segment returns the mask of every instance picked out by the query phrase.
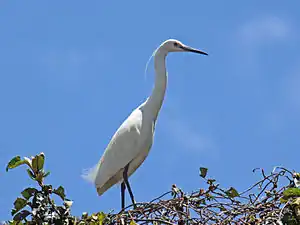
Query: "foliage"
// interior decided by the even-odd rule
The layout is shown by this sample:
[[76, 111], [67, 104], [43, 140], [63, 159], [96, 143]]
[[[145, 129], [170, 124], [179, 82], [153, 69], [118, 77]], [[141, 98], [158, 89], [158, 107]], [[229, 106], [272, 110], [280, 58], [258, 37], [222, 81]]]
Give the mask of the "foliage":
[[[44, 165], [45, 157], [43, 153], [42, 153], [30, 158], [25, 157], [22, 160], [20, 156], [15, 157], [7, 164], [6, 171], [17, 167], [21, 165], [27, 165], [27, 172], [30, 178], [38, 183], [39, 187], [39, 190], [33, 187], [29, 187], [25, 189], [21, 192], [22, 197], [17, 198], [14, 203], [14, 207], [11, 212], [12, 217], [13, 215], [13, 220], [8, 223], [13, 224], [17, 222], [32, 224], [41, 224], [44, 222], [51, 224], [53, 224], [70, 220], [72, 217], [70, 214], [70, 208], [73, 202], [65, 198], [64, 188], [61, 186], [55, 189], [50, 185], [44, 184], [44, 180], [50, 173], [44, 171]], [[54, 201], [54, 200], [50, 198], [52, 194], [58, 195], [63, 201], [63, 206], [57, 206]], [[29, 216], [32, 219], [28, 220]]]
[[[259, 172], [262, 178], [248, 189], [242, 192], [238, 192], [234, 187], [223, 188], [217, 183], [215, 179], [207, 178], [208, 168], [201, 167], [199, 173], [200, 177], [205, 180], [207, 187], [193, 192], [189, 194], [184, 192], [174, 184], [171, 190], [149, 202], [141, 203], [137, 203], [137, 208], [131, 209], [132, 205], [117, 213], [110, 212], [106, 214], [102, 212], [94, 213], [90, 215], [83, 213], [80, 217], [72, 216], [71, 211], [72, 201], [66, 198], [65, 189], [61, 186], [54, 188], [48, 184], [43, 183], [45, 179], [50, 173], [44, 171], [45, 155], [41, 153], [33, 157], [21, 159], [20, 155], [15, 157], [7, 165], [6, 171], [24, 165], [28, 166], [27, 171], [30, 178], [37, 182], [39, 188], [29, 187], [23, 190], [20, 197], [15, 200], [14, 207], [11, 212], [13, 219], [6, 223], [11, 224], [80, 224], [78, 225], [91, 224], [108, 225], [113, 224], [128, 225], [145, 224], [167, 224], [172, 225], [176, 224], [180, 225], [187, 224], [242, 224], [246, 225], [261, 224], [295, 225], [300, 223], [300, 174], [291, 172], [285, 168], [279, 167], [271, 173], [266, 175], [263, 169], [256, 169], [252, 172]], [[62, 205], [57, 205], [52, 198], [53, 194], [59, 196], [62, 201]]]

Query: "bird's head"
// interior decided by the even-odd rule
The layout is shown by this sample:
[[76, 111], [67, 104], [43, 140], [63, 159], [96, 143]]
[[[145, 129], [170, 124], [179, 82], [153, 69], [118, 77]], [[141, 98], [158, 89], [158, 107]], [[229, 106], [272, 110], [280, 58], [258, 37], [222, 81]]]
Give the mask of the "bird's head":
[[166, 51], [167, 53], [172, 52], [192, 52], [205, 55], [209, 55], [207, 53], [202, 51], [188, 46], [183, 44], [183, 43], [177, 40], [173, 39], [169, 39], [162, 43], [159, 49]]

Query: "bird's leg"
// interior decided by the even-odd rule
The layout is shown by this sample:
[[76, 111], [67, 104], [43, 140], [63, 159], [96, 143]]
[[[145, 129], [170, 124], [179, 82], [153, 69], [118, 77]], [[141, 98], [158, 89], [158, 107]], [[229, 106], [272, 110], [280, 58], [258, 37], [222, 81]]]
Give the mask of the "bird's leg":
[[124, 182], [122, 182], [121, 185], [121, 205], [123, 211], [125, 207], [125, 191], [126, 187]]
[[133, 194], [130, 186], [128, 180], [128, 170], [129, 164], [126, 164], [128, 165], [124, 168], [123, 175], [124, 183], [125, 183], [128, 189], [128, 191], [130, 195], [132, 202], [132, 203], [135, 209], [136, 207], [136, 202], [135, 202]]

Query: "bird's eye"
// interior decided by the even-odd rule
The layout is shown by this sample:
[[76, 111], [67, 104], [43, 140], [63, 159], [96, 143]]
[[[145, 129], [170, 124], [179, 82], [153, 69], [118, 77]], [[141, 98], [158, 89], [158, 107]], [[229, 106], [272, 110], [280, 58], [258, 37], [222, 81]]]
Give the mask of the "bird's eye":
[[178, 47], [179, 46], [177, 42], [175, 42], [174, 45], [174, 47]]

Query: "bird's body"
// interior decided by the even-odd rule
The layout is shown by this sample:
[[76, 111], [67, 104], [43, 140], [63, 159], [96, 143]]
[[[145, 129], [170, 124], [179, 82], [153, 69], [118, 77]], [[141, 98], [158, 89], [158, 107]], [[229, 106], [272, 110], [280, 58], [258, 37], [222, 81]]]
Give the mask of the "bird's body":
[[[129, 164], [128, 171], [128, 178], [140, 166], [147, 156], [153, 142], [154, 126], [155, 126], [154, 121], [148, 118], [145, 111], [145, 104], [143, 104], [136, 109], [135, 109], [123, 123], [117, 131], [108, 145], [103, 156], [100, 161], [100, 168], [96, 177], [95, 182], [98, 194], [100, 195], [113, 185], [123, 180], [123, 173], [125, 166]], [[110, 161], [120, 162], [115, 164]]]
[[154, 58], [154, 63], [156, 75], [155, 80], [155, 85], [149, 98], [131, 113], [128, 117], [122, 124], [116, 132], [109, 143], [103, 155], [97, 165], [84, 176], [86, 178], [94, 183], [98, 193], [98, 195], [101, 195], [107, 190], [115, 184], [119, 182], [123, 182], [121, 187], [122, 197], [122, 205], [124, 209], [123, 203], [125, 187], [125, 182], [127, 186], [133, 202], [134, 204], [134, 199], [127, 179], [143, 162], [147, 156], [151, 148], [153, 141], [156, 122], [164, 97], [167, 84], [167, 76], [165, 62], [165, 58], [170, 51], [189, 51], [203, 54], [207, 54], [200, 51], [189, 47], [176, 40], [170, 39], [161, 44], [159, 48], [155, 51]]

